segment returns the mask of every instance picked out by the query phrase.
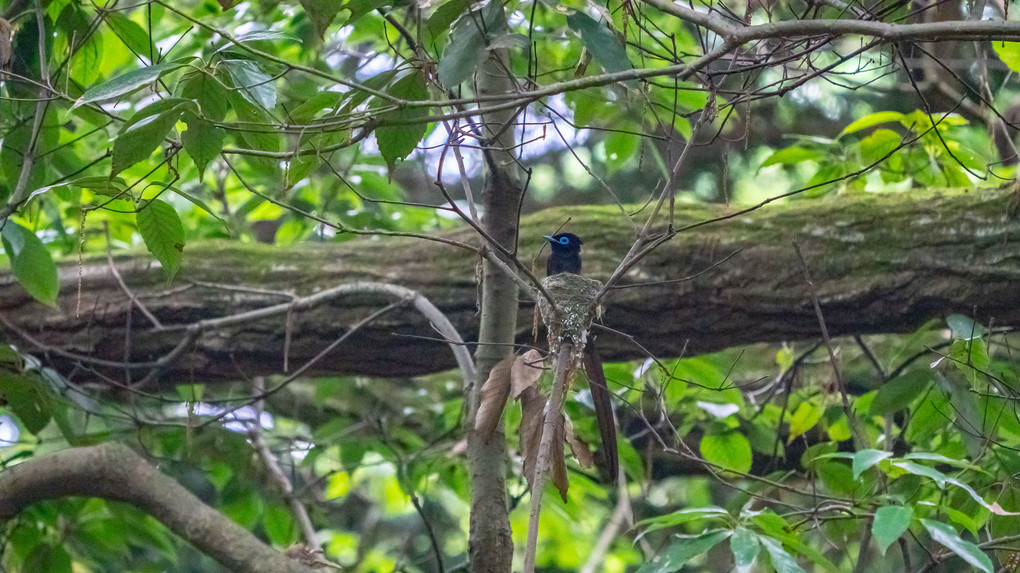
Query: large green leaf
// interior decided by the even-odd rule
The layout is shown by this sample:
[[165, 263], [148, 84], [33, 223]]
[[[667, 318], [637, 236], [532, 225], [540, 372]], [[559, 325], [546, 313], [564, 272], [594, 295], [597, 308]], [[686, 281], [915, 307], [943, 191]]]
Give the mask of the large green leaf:
[[889, 546], [898, 539], [907, 531], [913, 517], [913, 510], [911, 506], [883, 506], [876, 511], [872, 525], [872, 534], [880, 551], [884, 555]]
[[962, 539], [958, 534], [955, 529], [948, 525], [937, 521], [921, 518], [921, 522], [931, 535], [933, 540], [941, 544], [978, 570], [987, 573], [993, 573], [994, 567], [990, 558], [975, 544]]
[[637, 538], [639, 538], [653, 531], [675, 527], [682, 524], [705, 519], [724, 520], [729, 518], [730, 514], [725, 509], [714, 506], [696, 508], [687, 508], [675, 511], [668, 514], [643, 520], [634, 526], [642, 531]]
[[188, 127], [182, 134], [182, 142], [184, 149], [195, 163], [199, 171], [199, 177], [201, 178], [208, 163], [217, 157], [222, 148], [225, 135], [225, 131], [211, 122], [194, 114], [185, 114], [185, 121]]
[[154, 199], [140, 206], [136, 214], [136, 223], [148, 250], [161, 264], [169, 279], [173, 278], [181, 267], [185, 242], [183, 226], [180, 219], [172, 206], [158, 199]]
[[[398, 159], [403, 159], [413, 151], [426, 133], [427, 123], [423, 120], [427, 115], [427, 109], [423, 107], [404, 108], [380, 115], [380, 119], [389, 124], [378, 127], [375, 132], [380, 152], [391, 168]], [[393, 84], [389, 91], [390, 95], [406, 100], [417, 101], [428, 100], [428, 93], [425, 78], [419, 71], [415, 70]]]
[[271, 110], [276, 106], [277, 92], [272, 76], [265, 72], [261, 66], [255, 62], [248, 60], [234, 59], [222, 61], [223, 66], [232, 79], [235, 86], [246, 100], [267, 110]]
[[168, 98], [153, 103], [137, 112], [121, 126], [114, 144], [112, 155], [112, 176], [135, 164], [148, 158], [156, 148], [162, 144], [167, 134], [175, 125], [185, 110], [195, 105], [193, 102], [179, 98]]
[[10, 260], [13, 274], [18, 283], [35, 299], [50, 306], [55, 306], [59, 288], [59, 282], [57, 270], [51, 255], [40, 239], [30, 230], [9, 219], [1, 222], [0, 236], [5, 252]]
[[858, 479], [861, 474], [882, 460], [892, 456], [892, 452], [873, 449], [865, 449], [854, 453], [852, 463], [853, 479]]
[[760, 543], [757, 534], [750, 530], [743, 527], [738, 527], [733, 533], [730, 539], [730, 547], [734, 557], [734, 565], [737, 573], [749, 573], [753, 568], [760, 550]]
[[18, 417], [26, 429], [33, 434], [38, 434], [49, 422], [51, 418], [50, 404], [43, 381], [37, 377], [29, 374], [14, 374], [0, 371], [0, 396]]
[[186, 75], [178, 85], [177, 90], [178, 97], [194, 100], [198, 103], [202, 115], [206, 118], [213, 121], [222, 121], [229, 108], [227, 92], [222, 83], [205, 71], [196, 71]]
[[992, 41], [992, 46], [1002, 62], [1013, 72], [1020, 72], [1020, 42], [1012, 42]]
[[792, 442], [797, 437], [805, 433], [816, 425], [821, 419], [825, 410], [823, 406], [812, 401], [805, 400], [799, 404], [791, 416], [789, 426], [789, 434], [788, 441]]
[[446, 87], [451, 89], [470, 78], [487, 55], [487, 37], [499, 36], [506, 28], [506, 24], [502, 2], [489, 2], [482, 10], [462, 18], [452, 31], [450, 40], [441, 57], [437, 71], [440, 82]]
[[714, 431], [705, 434], [701, 439], [700, 451], [705, 460], [726, 469], [744, 473], [750, 470], [752, 461], [752, 453], [750, 443], [744, 435], [735, 431]]
[[777, 573], [806, 573], [789, 553], [784, 549], [779, 541], [765, 536], [760, 536], [759, 541], [765, 548], [769, 555], [773, 565]]
[[732, 531], [717, 529], [704, 532], [699, 535], [679, 537], [673, 541], [667, 549], [655, 556], [652, 560], [638, 569], [636, 573], [671, 573], [680, 569], [693, 558], [706, 552], [731, 535]]
[[[618, 36], [605, 25], [596, 21], [581, 11], [574, 11], [567, 15], [567, 22], [570, 28], [579, 33], [586, 48], [600, 63], [607, 73], [618, 72], [633, 69], [627, 56], [625, 46]], [[634, 84], [633, 80], [627, 83]]]
[[122, 42], [136, 54], [147, 58], [151, 58], [157, 53], [147, 32], [137, 23], [118, 11], [109, 11], [105, 13], [106, 22]]
[[319, 38], [323, 37], [326, 30], [339, 12], [343, 3], [339, 0], [300, 0], [307, 16], [312, 23]]
[[153, 82], [166, 73], [183, 67], [187, 63], [179, 62], [171, 62], [154, 65], [130, 71], [89, 89], [76, 101], [72, 109], [88, 103], [115, 98], [131, 92], [145, 85]]
[[840, 137], [848, 134], [857, 132], [883, 123], [894, 122], [902, 122], [906, 116], [903, 113], [890, 111], [882, 111], [869, 114], [854, 121], [843, 129], [839, 136]]
[[871, 404], [869, 411], [871, 415], [887, 415], [907, 408], [931, 383], [931, 374], [924, 370], [913, 370], [891, 380], [882, 385], [877, 392]]

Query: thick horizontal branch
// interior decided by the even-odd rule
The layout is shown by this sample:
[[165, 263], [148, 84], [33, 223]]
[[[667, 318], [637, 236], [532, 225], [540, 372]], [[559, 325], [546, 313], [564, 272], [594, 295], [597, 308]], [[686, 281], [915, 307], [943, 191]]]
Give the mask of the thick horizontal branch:
[[[604, 324], [634, 338], [604, 332], [598, 341], [604, 358], [613, 362], [645, 356], [635, 341], [659, 357], [707, 352], [750, 343], [815, 338], [820, 334], [809, 291], [791, 243], [800, 243], [832, 335], [904, 332], [949, 313], [964, 313], [1000, 326], [1020, 324], [1016, 285], [1020, 277], [1020, 220], [1008, 214], [1011, 194], [1005, 190], [944, 194], [862, 194], [768, 206], [753, 213], [684, 231], [631, 269], [622, 282], [643, 285], [610, 292]], [[232, 242], [197, 243], [186, 247], [184, 269], [170, 285], [147, 253], [120, 254], [114, 259], [126, 285], [164, 327], [159, 329], [131, 301], [102, 257], [86, 259], [82, 266], [81, 315], [76, 315], [79, 268], [75, 261], [62, 262], [59, 310], [34, 303], [8, 274], [0, 274], [0, 320], [7, 339], [85, 380], [94, 378], [90, 368], [125, 382], [140, 379], [202, 322], [290, 302], [294, 295], [307, 295], [358, 281], [384, 282], [417, 290], [444, 312], [466, 341], [474, 340], [477, 327], [475, 253], [437, 243], [401, 237], [368, 237], [339, 244], [249, 245]], [[245, 321], [223, 320], [220, 327], [201, 330], [187, 349], [166, 366], [161, 379], [175, 383], [231, 379], [284, 372], [285, 355], [292, 371], [319, 353], [355, 323], [394, 300], [390, 296], [352, 291], [349, 296], [332, 297], [313, 307], [247, 315]], [[418, 375], [455, 367], [453, 355], [422, 314], [403, 306], [369, 323], [307, 370], [309, 375], [348, 373], [388, 376]], [[520, 255], [525, 264], [544, 265], [543, 237], [569, 217], [569, 230], [583, 236], [585, 274], [605, 280], [634, 241], [633, 228], [614, 206], [547, 210], [522, 221]], [[735, 210], [730, 207], [676, 206], [676, 228], [711, 219]], [[531, 345], [532, 303], [522, 301], [518, 342]], [[687, 282], [678, 280], [698, 273], [736, 252], [729, 260]], [[461, 242], [476, 241], [468, 230], [446, 236]], [[126, 358], [138, 368], [115, 367]]]
[[33, 503], [70, 496], [85, 496], [127, 502], [156, 518], [169, 529], [231, 570], [258, 573], [310, 573], [311, 569], [278, 553], [231, 520], [205, 504], [170, 477], [160, 472], [127, 447], [110, 441], [97, 446], [73, 448], [44, 456], [9, 467], [0, 476], [0, 520], [11, 519]]

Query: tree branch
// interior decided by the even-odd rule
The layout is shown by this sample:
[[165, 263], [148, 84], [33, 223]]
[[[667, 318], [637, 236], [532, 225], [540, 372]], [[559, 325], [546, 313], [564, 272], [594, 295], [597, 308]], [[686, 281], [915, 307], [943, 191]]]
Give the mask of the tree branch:
[[118, 443], [109, 442], [94, 446], [69, 449], [14, 465], [0, 475], [0, 519], [11, 519], [30, 505], [42, 501], [71, 496], [89, 496], [130, 503], [154, 517], [175, 533], [229, 569], [254, 573], [311, 573], [311, 569], [276, 552], [231, 520], [205, 504], [174, 480], [157, 470], [132, 450]]

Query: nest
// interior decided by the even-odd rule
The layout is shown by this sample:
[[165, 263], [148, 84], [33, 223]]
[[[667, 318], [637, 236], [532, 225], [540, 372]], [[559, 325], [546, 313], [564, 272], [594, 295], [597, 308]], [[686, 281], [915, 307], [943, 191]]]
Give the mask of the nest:
[[578, 350], [583, 349], [587, 341], [587, 336], [592, 320], [602, 315], [602, 307], [596, 304], [596, 298], [602, 286], [602, 282], [570, 273], [561, 273], [542, 279], [542, 285], [556, 304], [555, 310], [544, 296], [538, 297], [538, 308], [548, 332], [549, 349], [555, 352], [565, 340], [571, 340]]

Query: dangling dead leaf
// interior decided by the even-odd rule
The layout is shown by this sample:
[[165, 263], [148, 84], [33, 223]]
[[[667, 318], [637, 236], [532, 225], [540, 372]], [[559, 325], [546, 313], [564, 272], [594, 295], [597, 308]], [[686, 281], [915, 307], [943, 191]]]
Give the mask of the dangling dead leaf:
[[565, 435], [565, 430], [564, 415], [561, 413], [554, 417], [553, 434], [553, 438], [550, 451], [551, 475], [552, 482], [558, 490], [563, 501], [567, 502], [567, 492], [569, 485], [569, 481], [567, 473], [564, 453]]
[[515, 356], [511, 354], [496, 364], [491, 370], [488, 378], [481, 388], [479, 406], [475, 420], [475, 430], [481, 434], [483, 441], [488, 442], [492, 438], [501, 419], [503, 411], [509, 395], [511, 382], [510, 377], [510, 372], [515, 360]]
[[567, 443], [570, 447], [572, 454], [582, 469], [591, 468], [594, 464], [594, 458], [588, 445], [574, 433], [573, 424], [569, 417], [565, 417], [565, 436]]
[[516, 359], [513, 364], [510, 374], [511, 384], [510, 396], [516, 400], [525, 389], [534, 386], [542, 375], [542, 358], [540, 354], [537, 350], [532, 349]]
[[544, 411], [547, 399], [533, 386], [524, 390], [521, 395], [520, 400], [522, 407], [522, 418], [519, 430], [520, 440], [520, 449], [523, 460], [523, 471], [529, 487], [533, 485], [535, 475], [534, 475], [541, 438]]
[[6, 20], [0, 17], [0, 69], [5, 70], [10, 69], [10, 64], [12, 53], [12, 29], [10, 23]]

